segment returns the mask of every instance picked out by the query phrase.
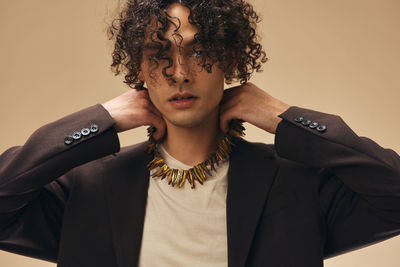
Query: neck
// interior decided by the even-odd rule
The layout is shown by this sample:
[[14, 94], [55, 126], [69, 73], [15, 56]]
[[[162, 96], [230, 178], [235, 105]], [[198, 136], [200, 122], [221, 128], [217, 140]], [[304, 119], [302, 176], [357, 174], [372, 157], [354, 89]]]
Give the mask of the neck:
[[219, 143], [223, 136], [223, 132], [219, 130], [218, 110], [206, 120], [200, 124], [190, 128], [180, 127], [174, 125], [166, 121], [167, 127], [167, 135], [162, 144], [170, 155], [181, 162], [187, 165], [193, 166], [202, 162], [208, 158], [217, 148]]

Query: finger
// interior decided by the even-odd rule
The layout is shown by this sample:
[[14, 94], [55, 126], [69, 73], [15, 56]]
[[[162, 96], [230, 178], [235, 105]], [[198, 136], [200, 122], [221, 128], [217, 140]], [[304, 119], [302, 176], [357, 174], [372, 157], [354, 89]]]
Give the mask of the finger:
[[243, 87], [243, 85], [238, 85], [240, 86], [235, 86], [228, 88], [224, 90], [224, 94], [227, 94], [228, 96], [232, 94], [236, 94], [234, 93], [239, 90], [237, 89]]
[[155, 106], [152, 102], [150, 98], [146, 87], [145, 89], [147, 90], [138, 91], [141, 93], [141, 97], [145, 98], [146, 100], [147, 105], [146, 105], [149, 110], [156, 115], [162, 118], [163, 117], [162, 114]]
[[165, 120], [163, 118], [162, 114], [155, 106], [152, 102], [148, 93], [148, 91], [146, 87], [142, 87], [143, 90], [138, 91], [139, 95], [145, 99], [146, 101], [146, 109], [149, 113], [148, 114], [148, 120], [145, 125], [155, 126], [155, 131], [152, 136], [157, 141], [161, 140], [165, 134], [166, 126]]
[[158, 141], [161, 140], [165, 133], [166, 125], [165, 120], [156, 115], [151, 112], [149, 112], [148, 114], [147, 121], [144, 123], [147, 125], [153, 126], [157, 129], [156, 130], [153, 134], [153, 138]]
[[134, 90], [135, 89], [139, 91], [143, 89], [143, 85], [141, 84], [137, 84], [134, 86]]
[[221, 103], [224, 103], [231, 100], [233, 98], [234, 98], [236, 92], [235, 89], [237, 87], [231, 87], [233, 88], [229, 88], [224, 90], [222, 99]]
[[220, 113], [222, 113], [226, 112], [226, 110], [234, 108], [237, 108], [239, 104], [239, 102], [240, 102], [238, 98], [233, 98], [229, 100], [228, 100], [225, 102], [220, 104]]
[[239, 119], [237, 115], [235, 114], [235, 110], [233, 109], [228, 109], [221, 113], [220, 114], [220, 120], [219, 125], [220, 123], [220, 128], [225, 134], [229, 129], [229, 122], [233, 119]]
[[161, 112], [156, 108], [152, 102], [150, 102], [148, 106], [148, 108], [151, 112], [157, 116], [160, 116], [158, 117], [163, 118], [163, 116]]

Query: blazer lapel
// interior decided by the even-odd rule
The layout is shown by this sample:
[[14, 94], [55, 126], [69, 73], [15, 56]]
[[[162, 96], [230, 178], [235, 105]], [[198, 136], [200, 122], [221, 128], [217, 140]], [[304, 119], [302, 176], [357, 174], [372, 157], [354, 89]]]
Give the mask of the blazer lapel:
[[[235, 137], [234, 142], [236, 146], [230, 158], [230, 165], [228, 175], [227, 212], [228, 250], [228, 267], [244, 267], [246, 261], [259, 218], [266, 201], [278, 167], [277, 163], [273, 160], [274, 156], [273, 151], [269, 148], [259, 146]], [[122, 151], [113, 158], [108, 159], [109, 164], [105, 164], [104, 171], [105, 196], [108, 209], [118, 267], [127, 267], [136, 266], [138, 262], [141, 243], [149, 182], [149, 173], [147, 166], [152, 156], [143, 151], [148, 142], [143, 142], [126, 151]]]
[[260, 215], [265, 205], [270, 189], [275, 177], [278, 165], [274, 160], [274, 154], [271, 148], [248, 142], [244, 140], [235, 138], [234, 142], [235, 146], [230, 158], [230, 165], [228, 173], [227, 214], [228, 250], [228, 267], [244, 267], [246, 262], [247, 258]]
[[143, 151], [148, 142], [144, 142], [135, 146], [127, 151], [115, 155], [115, 158], [110, 159], [104, 170], [104, 180], [106, 191], [106, 199], [112, 231], [114, 246], [118, 264], [118, 267], [128, 267], [137, 266], [141, 244], [149, 181], [149, 173], [147, 166], [152, 156]]

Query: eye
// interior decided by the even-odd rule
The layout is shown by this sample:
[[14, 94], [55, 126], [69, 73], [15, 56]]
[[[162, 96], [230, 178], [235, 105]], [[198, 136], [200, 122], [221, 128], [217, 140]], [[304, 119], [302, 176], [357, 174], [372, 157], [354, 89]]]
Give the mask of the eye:
[[148, 58], [149, 60], [158, 61], [166, 58], [167, 56], [163, 54], [159, 55], [160, 54], [152, 54], [148, 56]]
[[194, 57], [199, 58], [202, 56], [203, 52], [202, 50], [196, 50], [198, 51], [194, 51], [193, 54]]
[[150, 59], [157, 60], [161, 58], [156, 54], [153, 54], [148, 56], [149, 58]]

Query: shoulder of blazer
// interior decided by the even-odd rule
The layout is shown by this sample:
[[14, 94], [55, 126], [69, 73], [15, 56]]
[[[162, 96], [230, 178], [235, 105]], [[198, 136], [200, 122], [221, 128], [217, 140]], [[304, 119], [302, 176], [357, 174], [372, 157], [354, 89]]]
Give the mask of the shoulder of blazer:
[[233, 148], [233, 152], [232, 156], [235, 156], [237, 154], [249, 154], [255, 156], [267, 157], [271, 159], [273, 159], [280, 156], [276, 154], [274, 145], [272, 144], [267, 144], [259, 142], [251, 142], [246, 140], [242, 138], [238, 138], [234, 137], [233, 140], [234, 147]]
[[111, 166], [115, 167], [120, 166], [126, 166], [130, 165], [139, 166], [147, 166], [148, 162], [154, 157], [152, 155], [147, 153], [145, 150], [148, 144], [148, 141], [144, 141], [139, 143], [124, 147], [122, 147], [120, 151], [116, 153], [107, 156], [101, 159], [99, 163], [105, 166]]
[[[142, 166], [147, 163], [152, 159], [152, 155], [145, 152], [145, 148], [147, 147], [148, 141], [138, 143], [128, 146], [122, 147], [120, 151], [118, 152], [93, 161], [87, 163], [81, 166], [77, 167], [78, 168], [100, 169], [105, 166], [113, 167], [117, 166], [130, 165]], [[276, 152], [274, 144], [269, 144], [258, 142], [251, 142], [242, 138], [238, 138], [234, 137], [232, 141], [234, 145], [231, 157], [236, 157], [238, 156], [242, 158], [258, 157], [267, 158], [278, 162], [279, 164], [284, 163], [296, 163], [280, 157]]]
[[148, 141], [145, 141], [132, 145], [121, 148], [119, 152], [111, 154], [106, 156], [89, 162], [79, 166], [74, 169], [74, 172], [78, 178], [80, 176], [84, 177], [88, 175], [92, 176], [104, 171], [110, 170], [114, 168], [120, 168], [124, 166], [143, 166], [149, 162], [153, 156], [145, 152], [145, 148], [147, 147]]
[[256, 157], [261, 158], [267, 158], [277, 163], [281, 168], [293, 170], [299, 172], [316, 172], [322, 171], [325, 169], [311, 167], [299, 162], [293, 161], [289, 159], [281, 157], [277, 154], [275, 145], [258, 142], [251, 142], [241, 138], [234, 138], [233, 142], [235, 145], [233, 149], [232, 157], [238, 157], [240, 154], [245, 155], [241, 158], [248, 159]]

